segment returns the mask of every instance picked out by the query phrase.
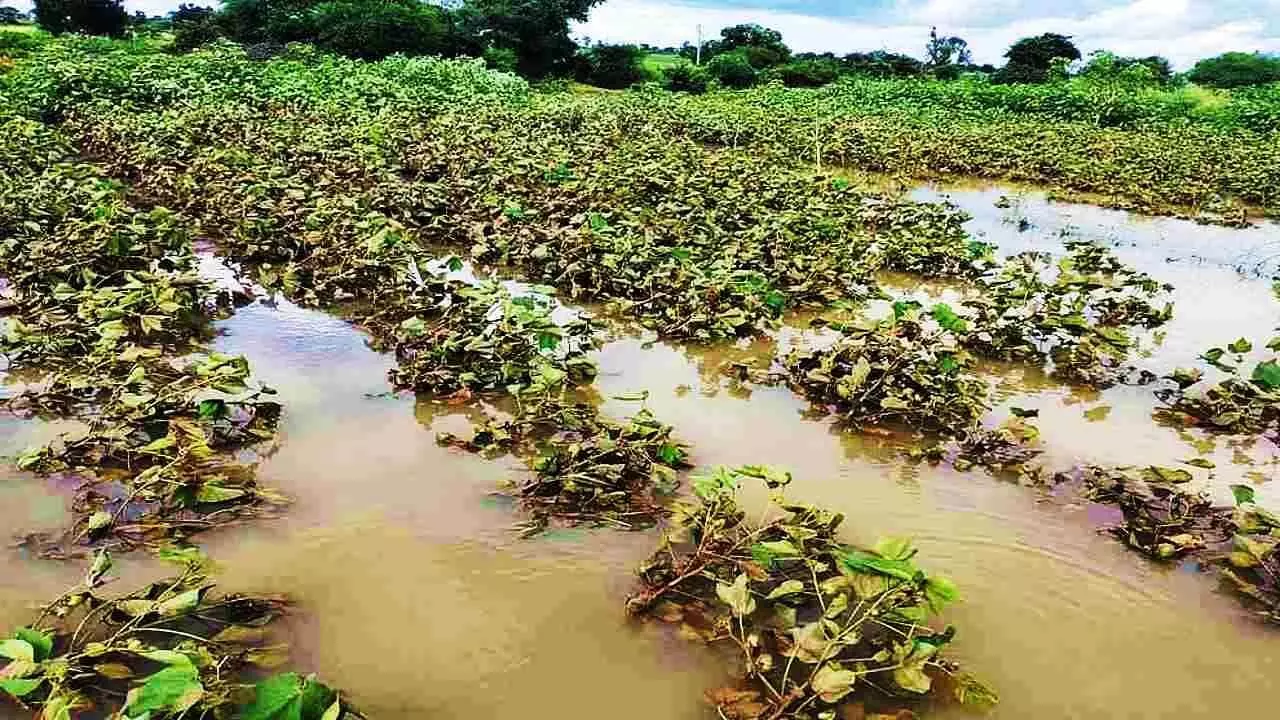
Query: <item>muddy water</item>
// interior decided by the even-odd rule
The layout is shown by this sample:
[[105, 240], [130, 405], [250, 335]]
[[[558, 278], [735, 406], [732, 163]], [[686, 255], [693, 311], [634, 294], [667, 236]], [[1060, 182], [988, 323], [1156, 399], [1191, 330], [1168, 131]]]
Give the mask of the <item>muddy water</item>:
[[[286, 519], [227, 528], [202, 539], [228, 588], [291, 592], [302, 609], [292, 623], [297, 663], [345, 689], [374, 718], [707, 718], [700, 691], [723, 680], [723, 668], [701, 648], [625, 622], [620, 610], [634, 567], [652, 548], [654, 535], [581, 530], [558, 531], [524, 542], [507, 530], [519, 513], [490, 492], [517, 469], [509, 462], [480, 459], [436, 447], [434, 432], [463, 429], [468, 419], [458, 411], [386, 393], [390, 360], [366, 349], [362, 336], [338, 320], [282, 302], [258, 301], [222, 324], [218, 350], [248, 355], [257, 377], [278, 389], [286, 411], [278, 445], [261, 466], [261, 480], [297, 498]], [[1256, 626], [1203, 575], [1146, 563], [1094, 531], [1107, 517], [1100, 509], [1046, 501], [1033, 491], [972, 473], [900, 464], [886, 439], [841, 434], [785, 389], [735, 390], [715, 373], [720, 362], [771, 353], [771, 342], [757, 342], [706, 350], [622, 338], [600, 352], [602, 396], [649, 389], [649, 406], [692, 445], [698, 465], [771, 463], [795, 472], [792, 496], [844, 511], [849, 539], [866, 543], [885, 533], [915, 536], [926, 564], [955, 578], [966, 598], [947, 618], [960, 627], [956, 653], [1003, 695], [997, 718], [1201, 718], [1270, 716], [1280, 699], [1280, 636]], [[1187, 245], [1174, 263], [1174, 249], [1147, 252], [1161, 237], [1120, 215], [1107, 220], [1138, 244], [1117, 248], [1127, 260], [1178, 286], [1176, 321], [1147, 361], [1154, 368], [1188, 361], [1204, 348], [1242, 335], [1264, 339], [1279, 319], [1267, 282], [1236, 274], [1221, 243], [1245, 247], [1256, 236], [1245, 230], [1208, 241], [1213, 229], [1188, 224], [1163, 231]], [[1151, 423], [1149, 389], [1127, 387], [1095, 395], [1064, 388], [1024, 368], [989, 368], [1008, 404], [1040, 408], [1050, 462], [1056, 466], [1081, 460], [1171, 463], [1195, 455], [1194, 440]], [[1086, 209], [1023, 201], [1038, 228], [1018, 233], [994, 207], [990, 189], [949, 193], [976, 216], [970, 229], [1009, 250], [1055, 247], [1054, 219], [1085, 226]], [[0, 555], [0, 626], [21, 622], [26, 607], [75, 581], [81, 568], [31, 560], [8, 550]], [[59, 488], [4, 469], [0, 475], [0, 527], [19, 533], [58, 525], [65, 500]], [[1221, 462], [1207, 483], [1219, 486], [1252, 469], [1269, 476], [1266, 448], [1231, 449], [1221, 440], [1211, 456]], [[57, 428], [11, 421], [0, 426], [0, 448], [10, 454]], [[125, 576], [147, 576], [148, 562], [137, 559], [122, 566]], [[1089, 421], [1082, 412], [1105, 404], [1113, 407], [1104, 422]], [[945, 295], [947, 287], [917, 287], [899, 277], [903, 289]], [[610, 399], [609, 411], [626, 414], [636, 405]]]

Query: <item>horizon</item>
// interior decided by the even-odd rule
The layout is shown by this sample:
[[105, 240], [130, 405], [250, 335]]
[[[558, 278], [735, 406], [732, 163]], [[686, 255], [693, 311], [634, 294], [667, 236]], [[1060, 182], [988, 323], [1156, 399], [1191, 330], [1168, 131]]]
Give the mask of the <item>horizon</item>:
[[[930, 28], [936, 26], [940, 34], [960, 36], [968, 42], [976, 63], [1002, 64], [1004, 51], [1019, 38], [1053, 32], [1071, 36], [1084, 54], [1103, 49], [1127, 56], [1159, 55], [1168, 58], [1176, 68], [1184, 71], [1200, 59], [1231, 51], [1280, 53], [1280, 0], [1094, 0], [1026, 2], [1022, 0], [757, 0], [609, 0], [594, 8], [587, 22], [570, 24], [575, 38], [673, 48], [696, 41], [699, 24], [705, 40], [717, 38], [721, 28], [743, 23], [756, 23], [780, 31], [786, 44], [797, 52], [832, 52], [838, 55], [881, 50], [922, 57]], [[161, 16], [178, 8], [179, 0], [124, 0], [125, 9]], [[27, 12], [33, 4], [28, 0], [0, 1]], [[216, 7], [219, 3], [194, 3]]]

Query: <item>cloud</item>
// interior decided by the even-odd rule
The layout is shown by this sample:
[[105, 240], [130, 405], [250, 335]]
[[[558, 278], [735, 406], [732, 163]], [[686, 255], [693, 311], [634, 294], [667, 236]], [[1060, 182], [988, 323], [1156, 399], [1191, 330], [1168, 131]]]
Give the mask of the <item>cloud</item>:
[[1073, 2], [1024, 2], [1020, 0], [896, 0], [853, 17], [737, 5], [676, 0], [610, 0], [594, 10], [588, 21], [575, 27], [576, 35], [609, 42], [645, 42], [660, 46], [675, 46], [695, 40], [697, 25], [702, 24], [704, 36], [715, 37], [721, 27], [746, 22], [757, 22], [781, 31], [790, 46], [799, 51], [846, 53], [882, 49], [920, 56], [931, 25], [939, 25], [942, 32], [967, 38], [977, 61], [999, 64], [1006, 48], [1019, 38], [1051, 31], [1072, 36], [1085, 53], [1102, 48], [1126, 55], [1163, 55], [1184, 69], [1199, 59], [1230, 50], [1280, 52], [1280, 28], [1271, 23], [1280, 0], [1077, 0]]

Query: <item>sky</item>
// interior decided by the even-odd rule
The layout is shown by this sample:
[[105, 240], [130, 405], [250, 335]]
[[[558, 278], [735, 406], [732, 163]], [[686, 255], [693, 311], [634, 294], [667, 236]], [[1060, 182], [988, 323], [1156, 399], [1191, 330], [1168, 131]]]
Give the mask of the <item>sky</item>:
[[855, 51], [887, 50], [922, 57], [930, 27], [936, 25], [941, 34], [965, 37], [978, 63], [1002, 64], [1003, 51], [1019, 38], [1051, 31], [1072, 36], [1084, 53], [1103, 48], [1124, 55], [1164, 55], [1184, 70], [1197, 60], [1231, 50], [1280, 52], [1280, 0], [686, 0], [610, 0], [594, 9], [589, 20], [574, 27], [576, 36], [607, 42], [645, 42], [662, 47], [695, 40], [697, 24], [703, 25], [704, 36], [717, 37], [720, 27], [753, 21], [780, 31], [792, 50], [843, 54]]
[[[1052, 31], [1072, 36], [1085, 53], [1102, 48], [1124, 55], [1164, 55], [1182, 70], [1191, 66], [1196, 60], [1230, 50], [1280, 52], [1280, 0], [668, 0], [608, 0], [594, 9], [588, 21], [574, 25], [575, 37], [608, 42], [647, 43], [660, 46], [677, 46], [696, 39], [696, 27], [701, 23], [706, 37], [717, 37], [720, 27], [753, 21], [781, 31], [787, 44], [797, 51], [849, 53], [856, 51], [886, 50], [922, 56], [930, 27], [936, 25], [941, 33], [966, 38], [978, 63], [1002, 64], [1003, 51], [1018, 38]], [[164, 14], [175, 8], [180, 0], [124, 0], [129, 11], [143, 10], [149, 14]], [[30, 0], [0, 0], [0, 4], [29, 9]]]

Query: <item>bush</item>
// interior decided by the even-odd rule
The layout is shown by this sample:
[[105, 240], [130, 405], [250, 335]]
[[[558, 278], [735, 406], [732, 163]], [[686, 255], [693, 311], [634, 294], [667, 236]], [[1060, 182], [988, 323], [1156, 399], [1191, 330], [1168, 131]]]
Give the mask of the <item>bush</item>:
[[11, 58], [20, 58], [32, 54], [49, 42], [49, 37], [46, 33], [6, 31], [0, 28], [0, 56], [5, 56]]
[[1219, 56], [1199, 61], [1188, 74], [1188, 79], [1197, 84], [1217, 88], [1232, 88], [1262, 85], [1280, 81], [1280, 57], [1265, 55], [1257, 53], [1230, 52]]
[[710, 79], [708, 72], [703, 68], [687, 62], [682, 62], [663, 69], [662, 73], [664, 86], [671, 91], [692, 93], [697, 94], [704, 93], [707, 89]]
[[53, 34], [76, 33], [116, 37], [122, 37], [127, 29], [128, 19], [121, 0], [35, 0], [34, 15], [40, 27]]
[[751, 65], [745, 53], [739, 52], [732, 52], [715, 56], [706, 64], [706, 73], [725, 87], [739, 89], [753, 86], [757, 79], [757, 70]]
[[821, 59], [807, 59], [792, 62], [778, 67], [771, 71], [772, 75], [783, 82], [787, 87], [820, 87], [834, 82], [841, 73], [842, 67], [838, 61]]
[[222, 35], [216, 21], [216, 13], [210, 8], [184, 4], [170, 16], [174, 35], [174, 48], [181, 52], [188, 52], [215, 40]]
[[843, 58], [843, 64], [849, 72], [856, 74], [879, 78], [919, 77], [924, 73], [924, 63], [909, 56], [881, 51], [876, 51], [869, 53], [854, 53], [847, 55]]
[[575, 61], [575, 76], [578, 81], [604, 88], [619, 89], [628, 87], [642, 80], [644, 76], [643, 63], [645, 52], [637, 45], [608, 45], [600, 44], [581, 51]]
[[310, 13], [310, 32], [318, 48], [350, 57], [372, 60], [381, 59], [393, 54], [422, 55], [440, 53], [444, 33], [444, 22], [440, 8], [414, 0], [330, 0], [314, 7]]
[[485, 49], [482, 56], [487, 66], [491, 69], [503, 72], [516, 73], [518, 69], [518, 54], [511, 48], [490, 47]]

